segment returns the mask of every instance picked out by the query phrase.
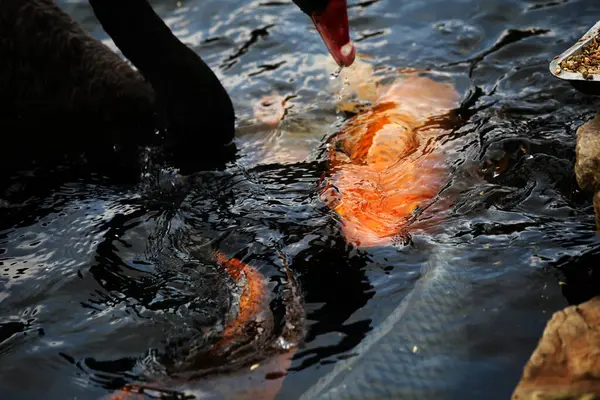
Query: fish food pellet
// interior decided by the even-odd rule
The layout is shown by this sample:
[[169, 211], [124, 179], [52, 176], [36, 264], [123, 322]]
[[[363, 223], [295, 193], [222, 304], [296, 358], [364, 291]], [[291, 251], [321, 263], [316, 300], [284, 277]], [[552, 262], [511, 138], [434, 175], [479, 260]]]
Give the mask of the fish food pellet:
[[570, 72], [577, 73], [581, 73], [584, 79], [593, 79], [592, 74], [596, 74], [600, 73], [600, 38], [595, 37], [582, 47], [582, 52], [579, 54], [570, 56], [565, 59], [559, 64], [561, 69]]

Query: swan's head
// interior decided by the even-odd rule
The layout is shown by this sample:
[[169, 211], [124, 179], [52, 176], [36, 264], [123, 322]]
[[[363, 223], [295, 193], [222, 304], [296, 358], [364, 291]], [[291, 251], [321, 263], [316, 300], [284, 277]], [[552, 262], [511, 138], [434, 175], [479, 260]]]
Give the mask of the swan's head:
[[349, 34], [349, 27], [346, 0], [293, 0], [300, 8], [304, 12], [311, 17], [316, 27], [324, 41], [330, 53], [339, 66], [348, 67], [354, 62], [355, 56], [355, 49]]

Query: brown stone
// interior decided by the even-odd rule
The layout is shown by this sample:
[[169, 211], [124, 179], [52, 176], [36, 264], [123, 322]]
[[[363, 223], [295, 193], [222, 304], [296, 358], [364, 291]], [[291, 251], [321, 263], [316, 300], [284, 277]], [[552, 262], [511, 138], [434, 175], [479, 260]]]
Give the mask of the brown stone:
[[600, 191], [599, 191], [595, 194], [594, 199], [594, 205], [596, 221], [596, 225], [598, 233], [600, 234]]
[[575, 167], [575, 171], [578, 183], [582, 190], [592, 193], [597, 193], [594, 197], [594, 206], [595, 210], [597, 231], [600, 235], [600, 136], [600, 112], [591, 120], [582, 125], [577, 132], [576, 158]]
[[577, 132], [576, 158], [575, 171], [578, 183], [581, 189], [594, 193], [600, 188], [600, 114], [597, 114], [593, 119], [587, 122], [580, 127]]
[[575, 399], [584, 400], [600, 399], [600, 296], [578, 306], [571, 306], [554, 314], [552, 318], [547, 325], [537, 347], [525, 367], [522, 378], [512, 396], [513, 400], [560, 400]]

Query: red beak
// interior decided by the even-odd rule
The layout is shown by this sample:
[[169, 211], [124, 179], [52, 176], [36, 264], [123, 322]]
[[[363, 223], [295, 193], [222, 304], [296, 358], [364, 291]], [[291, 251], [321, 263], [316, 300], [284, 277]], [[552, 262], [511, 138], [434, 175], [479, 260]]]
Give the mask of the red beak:
[[331, 0], [325, 10], [311, 15], [313, 21], [326, 45], [330, 53], [340, 67], [348, 67], [354, 62], [355, 56], [355, 49], [349, 34], [349, 27], [346, 0]]

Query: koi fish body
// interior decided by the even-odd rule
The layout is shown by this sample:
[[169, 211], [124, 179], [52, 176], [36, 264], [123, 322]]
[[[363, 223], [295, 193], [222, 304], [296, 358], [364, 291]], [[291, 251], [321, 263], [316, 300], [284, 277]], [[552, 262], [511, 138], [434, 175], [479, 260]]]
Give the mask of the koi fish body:
[[447, 176], [445, 157], [432, 146], [430, 139], [440, 132], [439, 128], [426, 126], [430, 118], [446, 113], [458, 105], [459, 95], [451, 85], [437, 82], [425, 77], [409, 76], [392, 85], [379, 98], [373, 107], [355, 116], [329, 141], [328, 172], [321, 193], [322, 200], [338, 214], [341, 220], [343, 233], [348, 241], [359, 246], [370, 246], [387, 243], [401, 231], [407, 220], [418, 210], [428, 205], [445, 183]]

